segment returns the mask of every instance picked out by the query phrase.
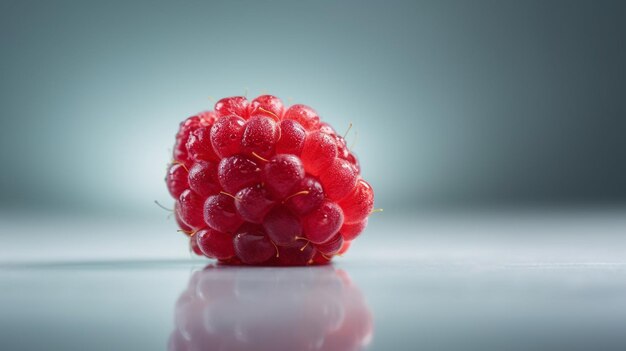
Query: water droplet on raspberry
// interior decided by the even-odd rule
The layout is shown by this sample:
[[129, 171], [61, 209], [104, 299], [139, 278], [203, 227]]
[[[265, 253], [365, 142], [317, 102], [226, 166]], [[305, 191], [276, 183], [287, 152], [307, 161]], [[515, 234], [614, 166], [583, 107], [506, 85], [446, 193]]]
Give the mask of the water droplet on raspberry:
[[266, 216], [262, 224], [265, 231], [271, 240], [279, 246], [288, 246], [293, 245], [296, 241], [296, 237], [302, 236], [302, 229], [299, 218], [293, 215], [290, 210], [283, 206], [276, 206]]
[[[365, 228], [367, 226], [368, 220], [366, 217], [365, 219], [359, 222], [348, 223], [344, 223], [340, 229], [340, 232], [344, 239], [344, 240], [351, 241], [355, 239]], [[345, 213], [344, 216], [345, 218]]]
[[297, 121], [291, 120], [283, 120], [280, 124], [280, 138], [276, 144], [275, 149], [277, 154], [293, 154], [299, 156], [302, 150], [306, 136], [306, 132], [302, 126]]
[[269, 158], [274, 152], [274, 147], [278, 139], [279, 131], [275, 122], [271, 118], [260, 116], [252, 117], [246, 122], [241, 142], [242, 151], [250, 155], [254, 153], [265, 158]]
[[334, 160], [332, 165], [324, 172], [320, 176], [320, 180], [323, 185], [327, 197], [333, 200], [339, 200], [343, 198], [354, 189], [357, 179], [357, 171], [355, 167], [345, 160], [338, 158]]
[[301, 181], [299, 185], [294, 188], [294, 196], [289, 196], [285, 203], [294, 213], [301, 216], [306, 214], [319, 207], [324, 200], [324, 192], [320, 183], [314, 177], [307, 176]]
[[221, 189], [218, 179], [217, 172], [217, 164], [205, 161], [199, 161], [193, 165], [189, 171], [188, 178], [188, 185], [193, 191], [205, 197], [209, 195], [217, 194]]
[[178, 131], [176, 135], [174, 148], [173, 152], [173, 156], [174, 160], [182, 163], [187, 164], [189, 159], [186, 143], [189, 137], [190, 133], [199, 128], [203, 126], [208, 125], [200, 116], [200, 114], [188, 118], [180, 123]]
[[277, 199], [282, 199], [291, 194], [294, 188], [303, 178], [305, 174], [303, 165], [299, 158], [293, 155], [287, 154], [280, 154], [271, 158], [263, 167], [262, 174], [262, 178], [269, 192]]
[[177, 213], [180, 219], [186, 224], [193, 229], [199, 229], [204, 227], [205, 225], [203, 218], [202, 211], [204, 201], [203, 197], [189, 189], [183, 191], [179, 197], [178, 205], [176, 207]]
[[262, 229], [256, 226], [248, 225], [244, 225], [237, 231], [233, 242], [236, 255], [246, 264], [260, 264], [266, 262], [276, 255], [276, 249], [267, 236], [263, 233]]
[[345, 223], [352, 223], [361, 221], [367, 217], [373, 209], [374, 201], [374, 197], [373, 190], [369, 184], [362, 179], [359, 179], [353, 191], [337, 203], [343, 208]]
[[302, 152], [301, 153], [301, 159], [307, 173], [317, 176], [328, 167], [330, 166], [337, 155], [337, 147], [334, 138], [328, 134], [317, 131], [311, 133], [306, 137]]
[[166, 183], [169, 191], [172, 197], [178, 198], [183, 191], [189, 187], [187, 179], [187, 171], [183, 165], [174, 163], [170, 166], [166, 178]]
[[226, 192], [233, 194], [241, 189], [261, 182], [261, 169], [257, 163], [243, 155], [236, 155], [222, 159], [218, 167], [218, 178], [221, 185]]
[[343, 222], [343, 214], [341, 208], [336, 203], [329, 201], [325, 201], [320, 207], [304, 217], [302, 223], [304, 235], [313, 243], [324, 243], [331, 239], [339, 230]]
[[269, 195], [265, 189], [259, 185], [245, 188], [241, 190], [235, 195], [237, 199], [235, 202], [237, 210], [241, 217], [246, 221], [259, 224], [262, 223], [264, 218], [269, 211], [274, 206], [275, 202], [269, 198]]
[[227, 116], [217, 120], [211, 128], [210, 136], [212, 145], [216, 154], [221, 158], [227, 157], [239, 153], [241, 146], [241, 139], [245, 122], [245, 120], [240, 117], [234, 116]]
[[212, 146], [210, 137], [211, 131], [211, 127], [207, 126], [198, 128], [191, 132], [187, 140], [186, 145], [189, 157], [190, 158], [197, 161], [200, 160], [211, 161], [215, 162], [219, 161], [219, 157], [215, 153]]
[[305, 105], [299, 104], [295, 104], [288, 108], [284, 114], [283, 119], [288, 119], [297, 121], [303, 127], [307, 130], [311, 131], [319, 129], [320, 120], [318, 116], [316, 111], [309, 107]]
[[204, 204], [204, 220], [208, 226], [215, 230], [226, 233], [232, 233], [243, 223], [243, 219], [239, 215], [236, 210], [233, 197], [222, 194], [209, 196]]
[[329, 124], [325, 122], [321, 122], [319, 126], [319, 131], [331, 135], [331, 136], [336, 137], [336, 131]]
[[194, 236], [198, 246], [202, 253], [210, 258], [223, 259], [227, 259], [235, 255], [233, 243], [233, 239], [231, 235], [210, 229], [201, 229]]
[[218, 117], [231, 116], [231, 115], [238, 116], [245, 119], [248, 117], [248, 102], [246, 98], [242, 96], [235, 96], [221, 99], [215, 105], [214, 109], [215, 113]]
[[337, 145], [338, 151], [338, 157], [345, 159], [347, 158], [349, 154], [349, 150], [345, 140], [344, 138], [335, 134], [334, 137]]
[[262, 115], [271, 118], [281, 120], [284, 110], [283, 102], [278, 98], [274, 96], [270, 95], [261, 95], [251, 101], [248, 108], [250, 116]]
[[351, 163], [354, 166], [358, 173], [362, 172], [361, 171], [360, 165], [358, 160], [354, 154], [353, 153], [349, 153], [347, 157], [345, 159]]
[[358, 161], [354, 154], [350, 152], [345, 140], [342, 136], [334, 135], [334, 137], [337, 145], [338, 151], [337, 157], [346, 160], [352, 164], [355, 168], [358, 174], [360, 172], [360, 166]]

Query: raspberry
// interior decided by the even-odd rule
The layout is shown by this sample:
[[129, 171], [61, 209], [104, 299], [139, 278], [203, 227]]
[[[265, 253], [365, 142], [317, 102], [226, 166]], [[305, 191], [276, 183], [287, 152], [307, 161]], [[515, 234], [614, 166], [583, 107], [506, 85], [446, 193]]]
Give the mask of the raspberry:
[[218, 176], [219, 182], [225, 191], [230, 193], [234, 193], [241, 189], [261, 182], [261, 169], [256, 162], [243, 155], [236, 155], [221, 159], [218, 169]]
[[336, 203], [329, 201], [325, 201], [320, 207], [304, 217], [302, 221], [304, 234], [312, 243], [323, 244], [330, 240], [334, 234], [338, 232], [344, 220], [343, 210]]
[[[174, 307], [174, 326], [169, 337], [167, 349], [171, 351], [200, 350], [361, 350], [367, 347], [373, 335], [373, 319], [372, 314], [362, 293], [345, 272], [329, 266], [306, 270], [258, 270], [254, 272], [254, 279], [250, 279], [250, 272], [218, 269], [212, 264], [201, 270], [193, 273], [185, 289], [180, 295]], [[281, 257], [296, 257], [286, 251]]]
[[216, 194], [221, 190], [218, 178], [218, 168], [216, 164], [210, 162], [200, 161], [195, 163], [186, 175], [186, 184], [188, 184], [189, 188], [200, 195], [205, 196]]
[[296, 246], [288, 247], [280, 247], [279, 249], [278, 264], [285, 266], [300, 266], [308, 264], [312, 259], [316, 253], [316, 249], [311, 245], [307, 245], [300, 248]]
[[245, 122], [242, 118], [235, 116], [226, 116], [217, 120], [212, 126], [210, 134], [210, 138], [212, 146], [216, 154], [221, 158], [222, 158], [236, 154], [241, 150], [241, 140], [243, 132], [243, 127]]
[[259, 115], [269, 117], [276, 120], [276, 121], [280, 121], [283, 115], [284, 111], [284, 106], [281, 100], [275, 96], [269, 95], [263, 95], [258, 97], [251, 101], [249, 105], [249, 116], [255, 116]]
[[291, 154], [299, 156], [303, 148], [306, 132], [302, 126], [298, 122], [291, 120], [283, 120], [280, 124], [281, 137], [276, 144], [276, 153], [281, 154]]
[[210, 133], [211, 129], [208, 127], [199, 127], [190, 133], [186, 143], [186, 147], [188, 152], [189, 157], [196, 161], [200, 160], [211, 161], [219, 161], [219, 157], [215, 153], [211, 144], [210, 143]]
[[249, 116], [248, 111], [248, 102], [246, 98], [241, 96], [235, 96], [221, 99], [216, 103], [214, 107], [217, 117], [229, 116], [233, 115], [238, 116], [245, 119]]
[[344, 240], [341, 233], [337, 233], [334, 237], [327, 242], [317, 246], [317, 251], [326, 256], [331, 256], [338, 253], [342, 246], [343, 246]]
[[300, 195], [290, 197], [284, 201], [294, 213], [301, 216], [306, 214], [319, 207], [323, 203], [325, 196], [322, 186], [314, 177], [307, 176], [301, 181], [300, 185], [296, 188], [297, 192], [293, 193]]
[[308, 131], [319, 130], [320, 126], [320, 118], [314, 110], [307, 106], [299, 104], [297, 104], [290, 107], [284, 114], [283, 119], [288, 120], [293, 120], [298, 123]]
[[190, 251], [198, 255], [204, 255], [203, 251], [200, 248], [196, 239], [195, 241], [193, 235], [190, 241]]
[[367, 218], [373, 209], [374, 195], [371, 186], [360, 177], [360, 168], [357, 158], [349, 149], [344, 138], [338, 135], [330, 125], [321, 121], [317, 112], [305, 105], [294, 105], [288, 108], [274, 95], [262, 95], [249, 102], [245, 97], [232, 97], [219, 100], [215, 106], [215, 112], [204, 112], [188, 118], [181, 123], [175, 139], [174, 159], [166, 175], [167, 188], [176, 201], [174, 205], [176, 220], [181, 230], [188, 235], [192, 250], [197, 254], [216, 259], [225, 264], [287, 265], [327, 264], [336, 255], [344, 253], [351, 243], [367, 226]]
[[355, 167], [347, 160], [336, 158], [324, 173], [320, 174], [320, 179], [322, 183], [326, 185], [325, 190], [327, 197], [333, 200], [338, 200], [344, 198], [354, 187], [357, 181], [357, 175], [358, 173]]
[[197, 231], [194, 236], [197, 246], [203, 254], [210, 258], [225, 259], [229, 259], [235, 255], [232, 237], [227, 234], [207, 228]]
[[[233, 233], [243, 222], [243, 220], [236, 209], [233, 198], [221, 193], [220, 194], [209, 196], [204, 203], [204, 211], [203, 216], [204, 220], [204, 224], [213, 229], [225, 233]], [[181, 218], [185, 221], [184, 217]]]
[[293, 246], [298, 238], [302, 235], [302, 229], [300, 219], [284, 206], [277, 206], [269, 213], [268, 213], [263, 222], [263, 228], [269, 237], [276, 245], [283, 246]]
[[367, 182], [361, 179], [357, 183], [352, 192], [343, 199], [338, 202], [344, 211], [345, 221], [347, 223], [352, 223], [364, 220], [372, 211], [374, 198], [373, 190]]
[[344, 241], [344, 242], [341, 247], [338, 253], [336, 254], [341, 255], [342, 255], [346, 252], [347, 252], [351, 245], [351, 241]]
[[302, 180], [305, 174], [304, 168], [299, 158], [293, 155], [285, 154], [280, 154], [273, 157], [265, 164], [262, 174], [265, 185], [271, 194], [277, 199], [281, 200], [290, 195], [295, 186]]
[[278, 132], [278, 128], [275, 122], [270, 118], [262, 116], [253, 116], [246, 123], [241, 142], [242, 150], [246, 154], [264, 157], [270, 157], [274, 152], [274, 148], [279, 136]]
[[315, 131], [306, 136], [301, 154], [301, 158], [307, 173], [317, 176], [328, 167], [331, 165], [337, 156], [337, 148], [336, 143], [333, 137], [320, 131]]
[[263, 221], [266, 215], [272, 208], [275, 205], [275, 201], [271, 200], [269, 195], [264, 187], [259, 184], [240, 190], [236, 195], [236, 199], [235, 204], [238, 212], [244, 220], [252, 223], [261, 224]]
[[179, 227], [181, 232], [189, 234], [193, 233], [193, 229], [184, 222], [183, 221], [180, 216], [180, 212], [179, 207], [181, 206], [177, 203], [176, 202], [174, 209], [175, 220]]
[[170, 193], [174, 198], [178, 198], [183, 191], [190, 187], [188, 180], [188, 172], [186, 168], [183, 164], [179, 163], [175, 163], [170, 166], [166, 179], [167, 186]]
[[206, 225], [202, 216], [201, 208], [202, 208], [204, 201], [203, 197], [190, 189], [186, 189], [180, 194], [178, 203], [176, 207], [178, 216], [187, 226], [196, 230], [205, 227]]
[[193, 161], [190, 159], [186, 145], [190, 135], [192, 132], [201, 127], [212, 125], [216, 119], [215, 112], [207, 111], [188, 118], [180, 124], [179, 130], [176, 136], [176, 141], [174, 147], [173, 157], [176, 162], [188, 165]]
[[345, 216], [344, 218], [344, 223], [340, 229], [340, 232], [346, 241], [350, 241], [357, 237], [366, 227], [368, 222], [367, 218], [359, 222], [349, 223], [345, 223]]
[[233, 241], [235, 252], [242, 262], [249, 264], [260, 264], [266, 262], [276, 254], [277, 254], [277, 249], [262, 229], [252, 225], [244, 225], [238, 229]]
[[336, 136], [336, 132], [328, 123], [322, 122], [321, 124], [320, 122], [320, 126], [319, 130], [323, 132], [332, 136]]

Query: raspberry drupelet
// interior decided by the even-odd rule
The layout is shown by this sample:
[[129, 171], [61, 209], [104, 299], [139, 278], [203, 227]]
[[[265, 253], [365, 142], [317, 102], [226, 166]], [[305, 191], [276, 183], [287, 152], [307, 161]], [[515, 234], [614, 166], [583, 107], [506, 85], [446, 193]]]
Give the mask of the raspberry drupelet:
[[174, 160], [167, 171], [166, 181], [169, 192], [175, 199], [175, 215], [182, 232], [187, 234], [192, 252], [230, 264], [267, 265], [292, 265], [327, 264], [336, 255], [345, 253], [354, 239], [366, 228], [368, 216], [373, 210], [374, 196], [372, 187], [360, 177], [360, 166], [356, 157], [347, 147], [344, 138], [338, 135], [331, 126], [324, 122], [312, 108], [299, 104], [286, 108], [276, 96], [262, 95], [249, 102], [245, 97], [232, 97], [221, 99], [215, 104], [214, 111], [202, 112], [183, 121], [176, 136], [174, 148]]

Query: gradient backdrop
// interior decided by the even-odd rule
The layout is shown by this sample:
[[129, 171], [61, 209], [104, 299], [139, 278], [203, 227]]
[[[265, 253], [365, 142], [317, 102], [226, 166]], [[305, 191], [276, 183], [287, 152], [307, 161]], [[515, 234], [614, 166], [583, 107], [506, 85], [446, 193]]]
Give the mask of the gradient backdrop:
[[364, 306], [372, 312], [374, 327], [370, 350], [626, 350], [626, 102], [626, 1], [224, 1], [0, 1], [0, 205], [0, 350], [162, 350], [181, 319], [177, 311], [187, 289], [202, 280], [208, 297], [216, 283], [226, 296], [244, 296], [265, 309], [216, 309], [246, 322], [263, 311], [277, 312], [262, 322], [269, 327], [294, 314], [284, 302], [283, 282], [320, 293], [298, 301], [316, 303], [327, 313], [324, 297], [336, 290], [314, 290], [305, 272], [325, 272], [319, 269], [206, 269], [205, 280], [199, 271], [211, 260], [190, 260], [189, 243], [154, 200], [173, 205], [163, 180], [179, 122], [229, 95], [272, 93], [288, 102], [310, 104], [340, 132], [355, 124], [348, 137], [360, 158], [364, 176], [376, 189], [376, 206], [386, 211], [372, 215], [366, 233], [326, 271], [330, 279], [342, 275], [363, 293]]
[[364, 176], [375, 186], [378, 206], [390, 211], [408, 208], [531, 206], [624, 204], [626, 200], [626, 36], [626, 6], [621, 2], [539, 1], [508, 2], [494, 1], [371, 2], [367, 1], [234, 1], [219, 3], [204, 1], [1, 1], [0, 6], [0, 164], [0, 209], [4, 212], [24, 211], [163, 218], [151, 201], [171, 202], [162, 182], [178, 123], [185, 117], [212, 106], [215, 99], [225, 96], [270, 92], [294, 103], [308, 103], [341, 132], [353, 121], [358, 136], [349, 135], [362, 162]]

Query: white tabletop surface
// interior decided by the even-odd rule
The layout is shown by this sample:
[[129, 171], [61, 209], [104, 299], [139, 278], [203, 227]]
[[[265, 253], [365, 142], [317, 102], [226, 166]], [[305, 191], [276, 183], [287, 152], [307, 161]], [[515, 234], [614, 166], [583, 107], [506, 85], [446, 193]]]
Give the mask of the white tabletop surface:
[[211, 261], [189, 257], [182, 237], [174, 231], [174, 223], [166, 220], [135, 220], [91, 217], [0, 215], [3, 242], [0, 246], [0, 350], [279, 350], [283, 349], [326, 350], [626, 350], [626, 210], [568, 211], [483, 212], [444, 214], [381, 213], [371, 219], [369, 228], [344, 257], [339, 257], [332, 266], [301, 268], [245, 268], [214, 266]]

